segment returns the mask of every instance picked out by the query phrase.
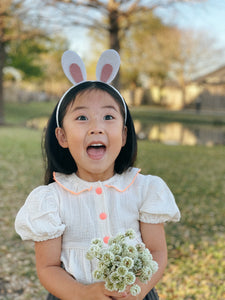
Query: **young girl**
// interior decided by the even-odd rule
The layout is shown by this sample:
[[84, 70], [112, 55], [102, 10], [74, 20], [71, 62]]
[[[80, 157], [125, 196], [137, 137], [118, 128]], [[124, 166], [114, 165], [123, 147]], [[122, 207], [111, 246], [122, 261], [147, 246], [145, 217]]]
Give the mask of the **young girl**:
[[[54, 110], [47, 127], [45, 139], [46, 164], [45, 185], [40, 186], [33, 190], [18, 213], [15, 223], [16, 230], [23, 240], [35, 240], [36, 267], [39, 280], [49, 292], [48, 299], [76, 300], [137, 299], [159, 299], [154, 287], [161, 278], [167, 263], [167, 249], [163, 223], [169, 221], [179, 221], [180, 213], [173, 196], [166, 184], [159, 177], [148, 175], [142, 175], [139, 170], [133, 167], [136, 158], [137, 148], [136, 137], [132, 119], [128, 108], [120, 92], [108, 84], [116, 76], [120, 63], [119, 55], [113, 50], [107, 50], [102, 55], [98, 63], [96, 73], [97, 81], [86, 81], [85, 69], [82, 61], [76, 54], [70, 51], [65, 52], [62, 58], [62, 65], [67, 76], [74, 84], [63, 96]], [[95, 265], [92, 261], [87, 260], [85, 256], [92, 239], [101, 238], [107, 246], [109, 238], [131, 228], [136, 232], [136, 241], [143, 241], [158, 263], [158, 270], [147, 284], [139, 283], [141, 287], [141, 293], [135, 297], [129, 293], [129, 289], [122, 293], [108, 291], [105, 287], [103, 282], [94, 282], [92, 275]]]

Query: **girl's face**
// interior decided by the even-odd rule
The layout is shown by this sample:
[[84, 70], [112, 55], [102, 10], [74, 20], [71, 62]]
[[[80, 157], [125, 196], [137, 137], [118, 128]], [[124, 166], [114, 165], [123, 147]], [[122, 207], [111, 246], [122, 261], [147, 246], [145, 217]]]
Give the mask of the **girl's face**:
[[63, 128], [56, 128], [56, 136], [60, 145], [64, 148], [68, 148], [77, 165], [77, 175], [82, 179], [89, 181], [107, 180], [114, 175], [114, 167], [115, 161], [120, 152], [121, 148], [126, 144], [127, 130], [122, 117], [119, 106], [112, 96], [106, 92], [101, 90], [91, 90], [78, 95], [72, 105], [69, 106], [63, 120]]

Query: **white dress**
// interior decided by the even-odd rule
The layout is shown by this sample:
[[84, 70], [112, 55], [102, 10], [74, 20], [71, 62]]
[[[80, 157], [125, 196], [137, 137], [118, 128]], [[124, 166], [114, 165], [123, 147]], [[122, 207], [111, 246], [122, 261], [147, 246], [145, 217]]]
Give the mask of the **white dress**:
[[133, 228], [137, 235], [137, 241], [141, 241], [141, 235], [139, 229], [139, 221], [147, 223], [163, 223], [169, 221], [177, 222], [180, 218], [180, 213], [173, 196], [168, 187], [162, 179], [156, 176], [146, 175], [140, 174], [140, 170], [131, 167], [129, 170], [120, 175], [116, 174], [111, 178], [103, 182], [87, 182], [81, 179], [74, 174], [70, 175], [55, 173], [55, 182], [48, 185], [38, 187], [31, 192], [26, 201], [19, 211], [16, 218], [15, 225], [16, 230], [23, 240], [44, 241], [50, 239], [56, 238], [63, 235], [62, 244], [61, 260], [66, 270], [79, 281], [85, 284], [93, 282], [92, 272], [95, 267], [95, 263], [86, 259], [85, 255], [92, 239], [97, 238], [102, 238], [107, 245], [108, 237], [114, 236], [120, 232], [123, 233], [128, 229]]

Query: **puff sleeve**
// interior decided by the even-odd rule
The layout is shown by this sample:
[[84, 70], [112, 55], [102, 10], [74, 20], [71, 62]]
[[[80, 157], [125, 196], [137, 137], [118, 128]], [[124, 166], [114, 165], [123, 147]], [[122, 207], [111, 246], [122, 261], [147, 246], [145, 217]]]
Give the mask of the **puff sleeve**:
[[50, 239], [56, 238], [62, 235], [65, 229], [65, 225], [61, 222], [58, 206], [59, 208], [58, 198], [55, 192], [48, 186], [40, 186], [32, 191], [19, 211], [16, 217], [15, 224], [15, 228], [16, 232], [20, 235], [23, 240], [44, 241]]
[[139, 211], [139, 218], [141, 222], [157, 224], [158, 223], [164, 223], [168, 221], [178, 222], [180, 219], [180, 212], [176, 204], [174, 197], [172, 193], [164, 181], [160, 177], [148, 175], [147, 177], [147, 181], [144, 188], [143, 202]]

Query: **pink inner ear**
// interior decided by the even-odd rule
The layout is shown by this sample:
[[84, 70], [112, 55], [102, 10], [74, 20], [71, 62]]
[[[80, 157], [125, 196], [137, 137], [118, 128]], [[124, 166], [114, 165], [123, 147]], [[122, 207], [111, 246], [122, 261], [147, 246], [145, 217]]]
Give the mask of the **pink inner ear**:
[[104, 82], [107, 82], [113, 70], [113, 69], [112, 65], [108, 64], [105, 64], [102, 69], [100, 80]]
[[82, 81], [83, 81], [83, 76], [80, 68], [78, 64], [73, 63], [73, 64], [70, 65], [69, 70], [71, 75], [76, 83], [78, 83]]

